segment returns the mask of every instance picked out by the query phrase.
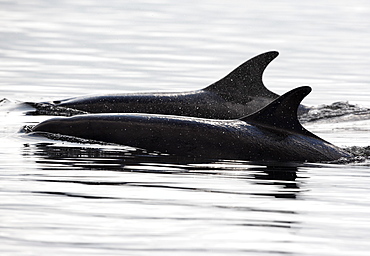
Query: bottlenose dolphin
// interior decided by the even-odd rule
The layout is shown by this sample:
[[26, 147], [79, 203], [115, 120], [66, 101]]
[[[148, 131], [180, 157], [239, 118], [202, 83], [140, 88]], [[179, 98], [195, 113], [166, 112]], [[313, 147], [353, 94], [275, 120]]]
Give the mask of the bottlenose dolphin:
[[256, 56], [242, 64], [222, 79], [214, 83], [203, 89], [186, 92], [133, 93], [104, 95], [100, 96], [80, 97], [57, 101], [49, 102], [54, 106], [63, 107], [80, 110], [90, 113], [145, 113], [175, 115], [217, 119], [233, 119], [248, 115], [260, 109], [280, 96], [268, 90], [264, 85], [262, 79], [263, 73], [268, 64], [279, 55], [277, 51], [271, 51]]
[[92, 114], [50, 119], [39, 124], [33, 128], [33, 132], [40, 132], [53, 133], [119, 144], [172, 154], [215, 159], [239, 159], [257, 161], [307, 161], [311, 162], [328, 161], [350, 156], [348, 153], [313, 134], [302, 127], [298, 120], [297, 115], [298, 106], [305, 96], [312, 90], [309, 86], [297, 88], [283, 95], [262, 109], [243, 118], [231, 120], [209, 119], [167, 115], [139, 114]]

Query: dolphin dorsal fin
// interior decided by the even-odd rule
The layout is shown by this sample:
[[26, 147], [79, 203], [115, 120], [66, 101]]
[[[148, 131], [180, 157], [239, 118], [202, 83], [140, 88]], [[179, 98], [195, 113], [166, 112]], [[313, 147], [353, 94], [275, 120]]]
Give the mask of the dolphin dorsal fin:
[[263, 83], [262, 79], [263, 73], [266, 68], [271, 61], [277, 57], [279, 53], [276, 51], [271, 51], [256, 56], [249, 60], [245, 62], [235, 69], [225, 77], [214, 83], [204, 89], [218, 93], [229, 98], [235, 95], [246, 96], [257, 96], [266, 97], [274, 99], [278, 97], [278, 95], [268, 90]]
[[299, 87], [288, 92], [278, 98], [260, 110], [252, 114], [239, 119], [245, 121], [252, 124], [263, 127], [289, 131], [294, 133], [303, 134], [310, 137], [322, 139], [313, 134], [305, 129], [300, 123], [298, 119], [297, 114], [298, 108], [301, 102], [311, 91], [311, 87], [307, 86], [302, 86], [304, 87]]

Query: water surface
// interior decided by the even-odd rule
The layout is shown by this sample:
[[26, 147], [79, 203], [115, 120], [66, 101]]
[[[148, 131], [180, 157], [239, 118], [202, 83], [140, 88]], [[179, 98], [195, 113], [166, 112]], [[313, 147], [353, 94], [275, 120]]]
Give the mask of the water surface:
[[[50, 117], [25, 115], [31, 108], [19, 103], [25, 101], [45, 101], [89, 94], [137, 91], [179, 91], [200, 89], [218, 80], [247, 59], [268, 50], [278, 50], [280, 55], [266, 70], [263, 80], [269, 89], [280, 94], [301, 85], [310, 85], [314, 90], [303, 102], [311, 107], [345, 100], [368, 108], [370, 96], [368, 68], [370, 64], [369, 29], [370, 23], [370, 4], [366, 1], [312, 1], [304, 3], [289, 0], [258, 3], [251, 1], [112, 1], [105, 3], [94, 0], [74, 1], [12, 1], [0, 1], [0, 98], [8, 99], [0, 102], [0, 247], [1, 255], [251, 255], [367, 255], [370, 248], [368, 241], [370, 236], [369, 161], [347, 164], [307, 164], [277, 168], [240, 161], [207, 162], [152, 153], [127, 147], [57, 141], [18, 132], [23, 126], [35, 124]], [[369, 146], [370, 121], [363, 119], [336, 123], [322, 122], [305, 125], [309, 130], [339, 146]]]

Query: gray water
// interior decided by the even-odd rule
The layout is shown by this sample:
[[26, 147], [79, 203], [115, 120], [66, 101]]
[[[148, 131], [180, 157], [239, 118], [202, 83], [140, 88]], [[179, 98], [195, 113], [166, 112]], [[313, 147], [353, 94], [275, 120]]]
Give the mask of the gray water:
[[[18, 132], [23, 126], [35, 124], [51, 117], [25, 115], [31, 108], [20, 103], [26, 101], [45, 101], [89, 94], [142, 91], [179, 91], [200, 89], [218, 80], [247, 59], [268, 50], [278, 50], [281, 54], [266, 70], [263, 80], [269, 89], [280, 94], [301, 85], [310, 85], [314, 90], [304, 101], [305, 105], [314, 106], [342, 101], [370, 108], [369, 70], [370, 64], [370, 5], [368, 1], [236, 1], [104, 1], [90, 0], [78, 1], [0, 1], [0, 99], [0, 123], [0, 255], [368, 255], [370, 232], [370, 160], [347, 164], [307, 164], [274, 168], [241, 161], [224, 161], [205, 163], [190, 159], [154, 154], [127, 147], [59, 141]], [[318, 122], [305, 125], [310, 131], [339, 146], [369, 146], [370, 120], [360, 119], [343, 122]]]

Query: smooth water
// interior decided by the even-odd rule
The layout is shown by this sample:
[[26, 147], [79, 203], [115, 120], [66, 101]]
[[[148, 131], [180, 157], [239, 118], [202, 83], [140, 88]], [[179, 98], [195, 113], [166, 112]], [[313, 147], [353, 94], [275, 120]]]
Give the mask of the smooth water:
[[[278, 50], [280, 55], [266, 70], [263, 80], [269, 89], [280, 94], [301, 85], [311, 85], [314, 91], [303, 102], [308, 105], [330, 104], [339, 100], [370, 107], [369, 71], [370, 59], [370, 4], [366, 1], [262, 1], [111, 1], [105, 2], [93, 0], [73, 1], [0, 1], [0, 100], [0, 104], [0, 255], [257, 255], [368, 255], [370, 232], [370, 160], [347, 164], [308, 164], [276, 168], [239, 161], [221, 161], [213, 163], [150, 153], [127, 147], [57, 141], [18, 132], [23, 126], [35, 124], [51, 117], [25, 115], [31, 108], [20, 103], [26, 101], [45, 101], [89, 94], [137, 91], [179, 91], [200, 89], [220, 79], [244, 61], [265, 51]], [[305, 125], [307, 129], [339, 146], [369, 146], [370, 121], [365, 119], [342, 122], [320, 122]]]

